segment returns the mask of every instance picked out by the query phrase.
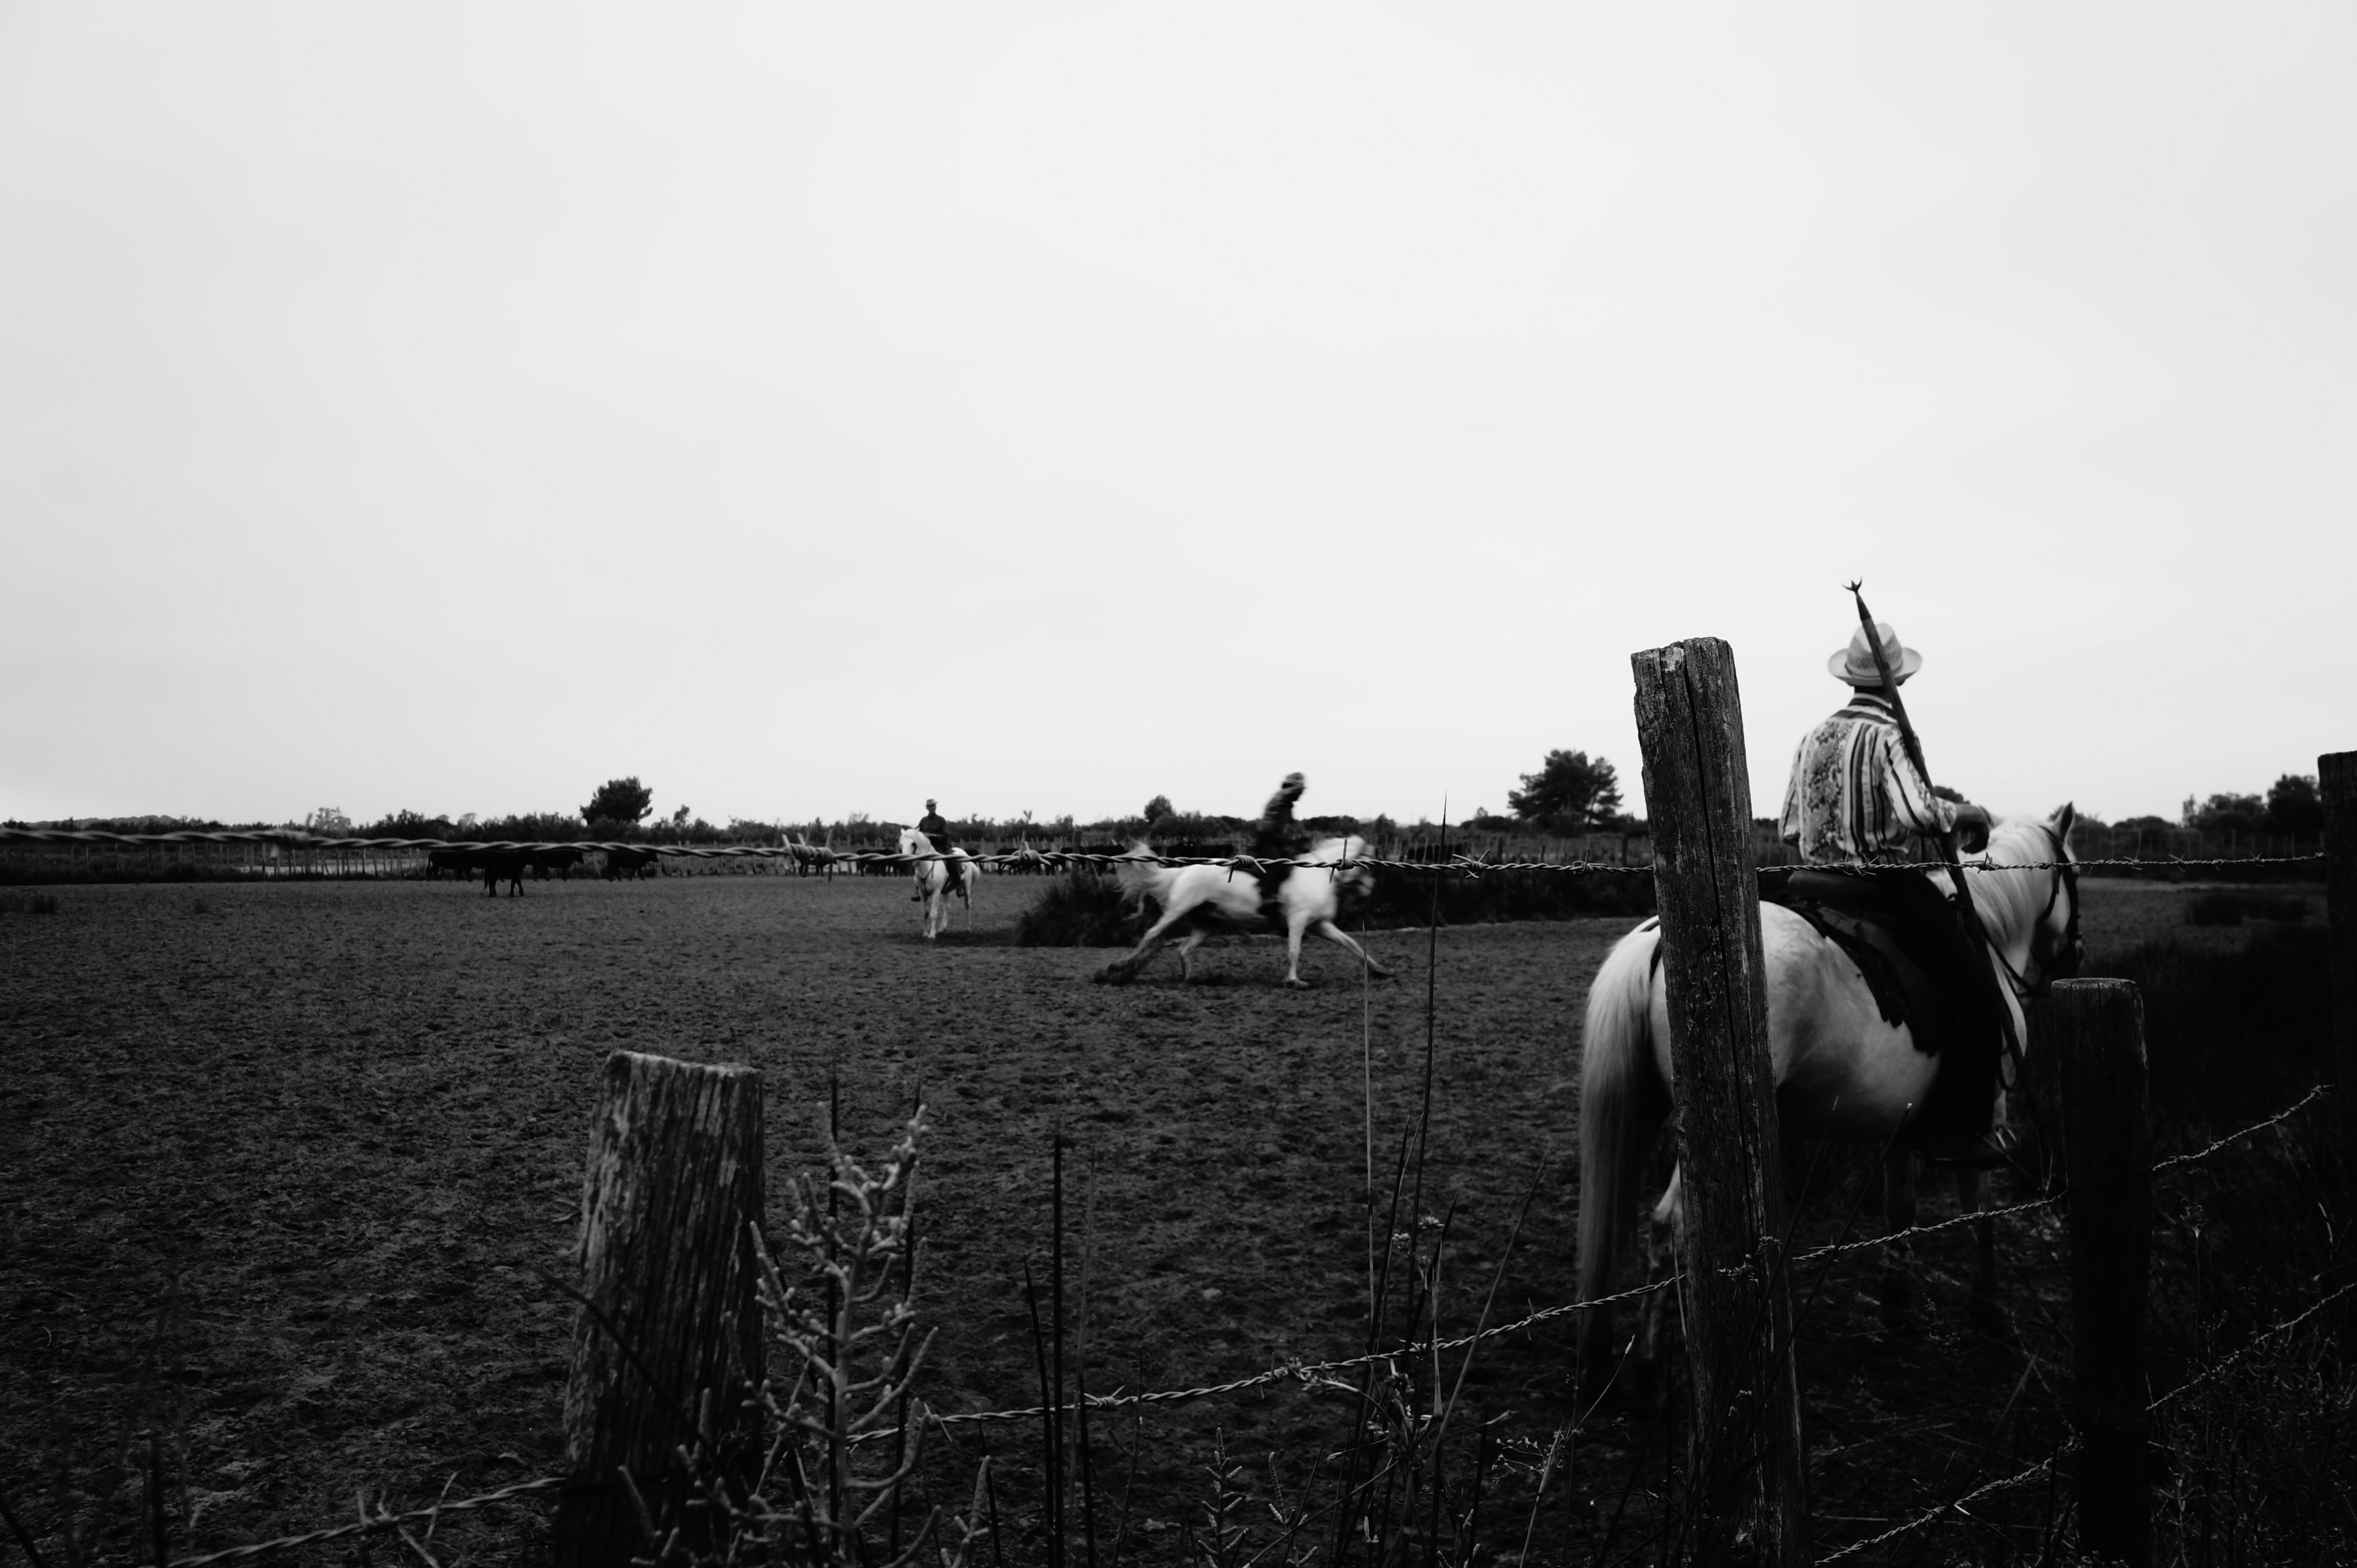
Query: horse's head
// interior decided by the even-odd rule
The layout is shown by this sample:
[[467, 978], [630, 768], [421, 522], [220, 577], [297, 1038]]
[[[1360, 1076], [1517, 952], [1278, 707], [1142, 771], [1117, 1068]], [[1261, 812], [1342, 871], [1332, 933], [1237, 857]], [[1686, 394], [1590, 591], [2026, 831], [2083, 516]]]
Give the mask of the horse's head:
[[[1308, 857], [1310, 862], [1322, 865], [1360, 860], [1366, 853], [1366, 842], [1361, 835], [1350, 834], [1318, 839], [1309, 848]], [[1362, 865], [1352, 865], [1330, 872], [1340, 894], [1368, 891], [1372, 885], [1372, 869]]]
[[2051, 854], [2046, 857], [2056, 863], [2052, 890], [2032, 935], [2033, 983], [2043, 985], [2052, 980], [2077, 976], [2086, 959], [2081, 927], [2081, 896], [2074, 857], [2069, 846], [2069, 834], [2076, 821], [2074, 802], [2067, 802], [2039, 826], [2050, 840]]
[[931, 847], [925, 836], [913, 828], [902, 828], [899, 839], [899, 853], [905, 855], [929, 852]]
[[[2081, 930], [2081, 893], [2068, 836], [2076, 820], [2074, 805], [2066, 804], [2046, 819], [2020, 818], [2001, 822], [1991, 837], [1986, 857], [1995, 866], [2040, 865], [2048, 869], [2012, 873], [1997, 872], [1989, 879], [1997, 900], [1990, 932], [2004, 947], [2023, 940], [2021, 964], [2013, 980], [2024, 991], [2041, 991], [2053, 980], [2076, 976], [2085, 960]], [[2013, 934], [1998, 939], [1999, 926]]]

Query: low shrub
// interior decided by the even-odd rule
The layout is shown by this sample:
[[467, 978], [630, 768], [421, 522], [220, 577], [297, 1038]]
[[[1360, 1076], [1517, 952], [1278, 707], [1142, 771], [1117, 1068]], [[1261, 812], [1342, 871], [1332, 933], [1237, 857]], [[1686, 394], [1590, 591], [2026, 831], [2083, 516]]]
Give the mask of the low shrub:
[[1128, 947], [1139, 940], [1150, 921], [1145, 910], [1127, 902], [1114, 875], [1081, 865], [1050, 879], [1018, 919], [1015, 938], [1017, 947]]

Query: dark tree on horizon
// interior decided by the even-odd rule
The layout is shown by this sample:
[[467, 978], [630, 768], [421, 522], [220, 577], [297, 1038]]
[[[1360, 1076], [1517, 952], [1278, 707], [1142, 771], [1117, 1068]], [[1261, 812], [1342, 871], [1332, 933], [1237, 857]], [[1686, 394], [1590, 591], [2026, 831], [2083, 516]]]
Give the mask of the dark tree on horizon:
[[1609, 823], [1619, 811], [1622, 801], [1614, 766], [1601, 756], [1591, 761], [1585, 751], [1556, 749], [1548, 752], [1539, 771], [1522, 777], [1523, 789], [1508, 792], [1510, 806], [1516, 816], [1527, 821], [1570, 820], [1583, 825]]
[[587, 823], [610, 822], [633, 825], [644, 820], [651, 809], [651, 789], [641, 784], [636, 775], [609, 780], [599, 787], [589, 802], [581, 809], [581, 816]]

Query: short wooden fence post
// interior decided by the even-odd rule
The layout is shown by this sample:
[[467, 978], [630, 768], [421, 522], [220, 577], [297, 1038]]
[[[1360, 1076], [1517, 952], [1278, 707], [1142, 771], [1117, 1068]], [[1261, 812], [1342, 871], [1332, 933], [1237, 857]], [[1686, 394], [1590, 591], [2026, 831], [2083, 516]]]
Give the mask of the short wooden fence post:
[[1792, 1355], [1790, 1298], [1781, 1250], [1785, 1230], [1748, 769], [1734, 659], [1727, 642], [1705, 637], [1632, 655], [1647, 810], [1651, 818], [1676, 1095], [1682, 1213], [1678, 1241], [1695, 1409], [1692, 1562], [1808, 1563], [1803, 1434]]
[[554, 1563], [560, 1568], [619, 1568], [646, 1551], [636, 1508], [618, 1477], [624, 1468], [658, 1519], [685, 1496], [675, 1452], [704, 1436], [725, 1446], [746, 1430], [746, 1386], [761, 1373], [761, 1326], [748, 1229], [764, 1216], [763, 1099], [759, 1074], [750, 1067], [695, 1065], [651, 1055], [619, 1051], [607, 1059], [592, 1129], [582, 1208], [580, 1291], [587, 1303], [577, 1319], [565, 1404], [569, 1483], [554, 1516]]
[[2142, 1568], [2150, 1562], [2149, 1392], [2143, 1357], [2152, 1234], [2151, 1144], [2141, 996], [2135, 983], [2119, 980], [2068, 980], [2056, 982], [2040, 1011], [2040, 1050], [2050, 1055], [2061, 1114], [2068, 1197], [2074, 1351], [2073, 1420], [2082, 1444], [2073, 1466], [2082, 1549], [2092, 1557]]
[[2353, 1169], [2357, 1167], [2357, 750], [2319, 756], [2319, 782], [2324, 818], [2324, 846], [2326, 851], [2331, 1025], [2341, 1152]]

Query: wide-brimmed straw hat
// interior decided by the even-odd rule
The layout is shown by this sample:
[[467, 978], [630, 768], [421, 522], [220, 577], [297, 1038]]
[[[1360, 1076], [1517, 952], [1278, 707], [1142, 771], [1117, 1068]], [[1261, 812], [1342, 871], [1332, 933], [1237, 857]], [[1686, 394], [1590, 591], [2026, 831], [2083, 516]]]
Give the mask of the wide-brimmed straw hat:
[[[1832, 655], [1828, 661], [1829, 673], [1854, 687], [1873, 687], [1883, 682], [1862, 624], [1852, 637], [1847, 648]], [[1921, 654], [1902, 645], [1894, 628], [1889, 623], [1877, 621], [1874, 629], [1895, 682], [1902, 682], [1921, 669]]]

